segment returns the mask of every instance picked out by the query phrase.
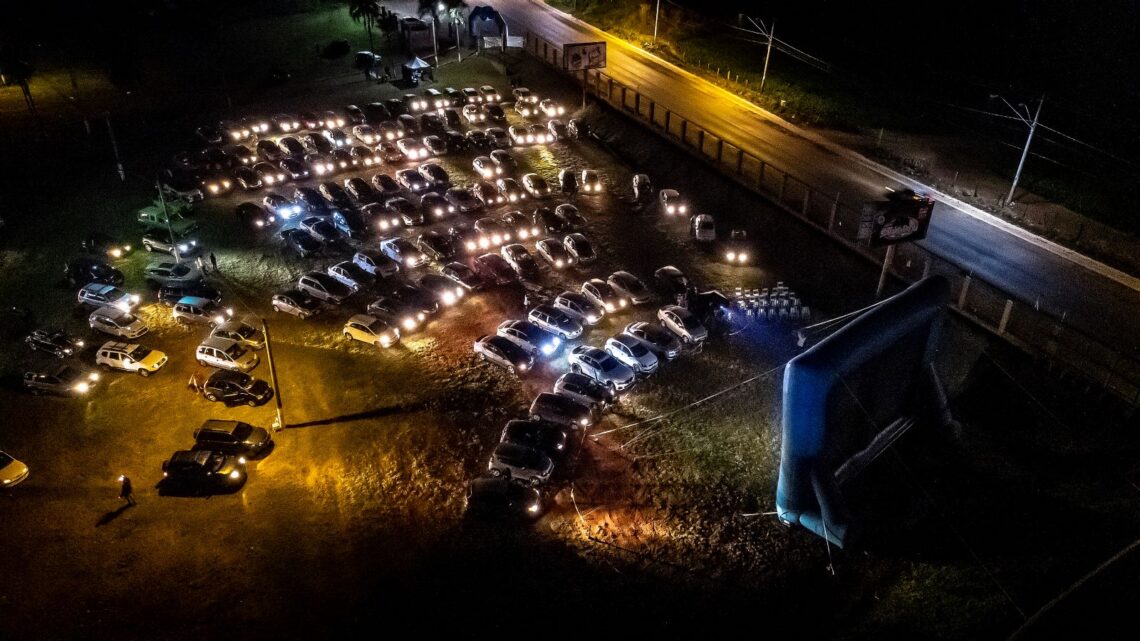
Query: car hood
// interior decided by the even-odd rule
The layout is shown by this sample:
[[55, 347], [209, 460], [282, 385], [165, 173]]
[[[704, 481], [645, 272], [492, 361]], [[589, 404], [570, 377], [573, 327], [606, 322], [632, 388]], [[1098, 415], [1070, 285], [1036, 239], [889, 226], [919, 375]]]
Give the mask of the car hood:
[[164, 364], [167, 358], [165, 353], [155, 350], [153, 350], [138, 363], [144, 367], [150, 369], [156, 368]]
[[29, 468], [25, 464], [19, 461], [13, 460], [12, 462], [0, 469], [0, 486], [10, 486], [21, 480], [29, 474]]

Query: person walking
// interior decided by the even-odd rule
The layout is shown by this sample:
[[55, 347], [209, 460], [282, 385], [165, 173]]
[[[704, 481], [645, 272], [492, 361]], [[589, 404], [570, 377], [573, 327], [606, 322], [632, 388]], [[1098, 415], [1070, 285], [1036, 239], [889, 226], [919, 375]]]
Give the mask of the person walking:
[[203, 368], [199, 367], [192, 374], [188, 382], [188, 388], [198, 394], [202, 393], [206, 379]]
[[205, 273], [205, 263], [202, 257], [200, 256], [195, 258], [195, 265], [198, 270]]
[[120, 489], [119, 498], [125, 500], [128, 506], [133, 506], [137, 504], [133, 496], [133, 487], [130, 478], [125, 475], [120, 475], [119, 479], [120, 485]]
[[217, 259], [215, 254], [211, 251], [209, 255], [209, 259], [211, 264], [212, 271], [216, 273], [218, 270]]

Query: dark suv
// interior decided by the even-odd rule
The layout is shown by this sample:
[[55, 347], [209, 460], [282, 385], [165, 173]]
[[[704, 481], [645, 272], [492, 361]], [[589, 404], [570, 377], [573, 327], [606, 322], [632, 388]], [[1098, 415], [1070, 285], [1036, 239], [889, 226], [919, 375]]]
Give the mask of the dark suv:
[[81, 256], [65, 262], [64, 277], [67, 283], [74, 288], [94, 282], [118, 286], [123, 284], [124, 276], [122, 272], [97, 258], [86, 256]]
[[175, 452], [169, 460], [163, 462], [162, 467], [164, 478], [172, 483], [226, 485], [238, 485], [244, 482], [246, 475], [245, 466], [237, 456], [204, 450], [184, 450]]
[[251, 406], [260, 406], [269, 401], [273, 396], [273, 391], [266, 381], [254, 378], [243, 372], [224, 370], [217, 370], [210, 375], [202, 390], [203, 397], [212, 402], [222, 402], [229, 406], [244, 404]]
[[210, 419], [206, 421], [194, 433], [195, 449], [222, 453], [255, 456], [264, 452], [272, 445], [272, 440], [267, 430], [238, 421]]
[[191, 284], [183, 283], [175, 283], [161, 286], [157, 293], [158, 301], [171, 308], [183, 297], [193, 297], [202, 298], [220, 305], [222, 298], [222, 293], [217, 289], [207, 285], [196, 283]]

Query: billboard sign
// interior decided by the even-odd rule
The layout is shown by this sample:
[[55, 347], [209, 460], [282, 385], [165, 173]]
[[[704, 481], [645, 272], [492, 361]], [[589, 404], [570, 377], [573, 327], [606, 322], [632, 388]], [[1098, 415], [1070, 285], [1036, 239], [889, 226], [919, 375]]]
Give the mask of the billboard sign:
[[606, 67], [606, 42], [593, 42], [591, 43], [568, 43], [563, 45], [563, 60], [566, 71], [580, 71], [588, 69], [601, 68]]
[[909, 190], [905, 190], [898, 192], [894, 192], [884, 201], [865, 203], [862, 208], [858, 240], [867, 240], [872, 247], [878, 247], [920, 240], [926, 237], [935, 201]]

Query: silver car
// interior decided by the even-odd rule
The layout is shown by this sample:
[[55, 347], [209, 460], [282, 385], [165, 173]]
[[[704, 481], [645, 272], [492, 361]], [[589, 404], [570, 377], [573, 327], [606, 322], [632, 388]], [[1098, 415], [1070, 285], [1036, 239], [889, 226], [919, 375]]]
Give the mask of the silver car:
[[554, 461], [535, 449], [525, 446], [512, 443], [499, 443], [492, 454], [488, 469], [492, 476], [499, 477], [505, 477], [538, 486], [549, 480], [554, 468]]
[[586, 345], [582, 345], [575, 348], [568, 357], [573, 372], [583, 374], [604, 385], [612, 387], [616, 390], [625, 390], [635, 383], [635, 372], [601, 349]]
[[682, 346], [676, 335], [662, 326], [639, 320], [626, 326], [624, 333], [639, 341], [658, 355], [659, 359], [664, 358], [670, 360], [677, 357], [680, 353]]
[[531, 310], [528, 315], [528, 320], [541, 328], [568, 340], [578, 338], [583, 332], [583, 327], [581, 323], [569, 314], [549, 304], [542, 304]]
[[94, 329], [113, 336], [123, 337], [132, 339], [146, 334], [149, 330], [146, 324], [131, 313], [118, 307], [109, 305], [101, 307], [90, 314], [89, 319], [89, 326]]
[[640, 374], [650, 374], [658, 368], [658, 360], [655, 354], [637, 339], [624, 333], [607, 339], [604, 347], [605, 351], [624, 364]]
[[707, 330], [693, 314], [683, 307], [672, 305], [660, 309], [657, 315], [659, 320], [664, 327], [676, 335], [685, 343], [690, 344], [699, 343], [705, 340], [708, 335]]

